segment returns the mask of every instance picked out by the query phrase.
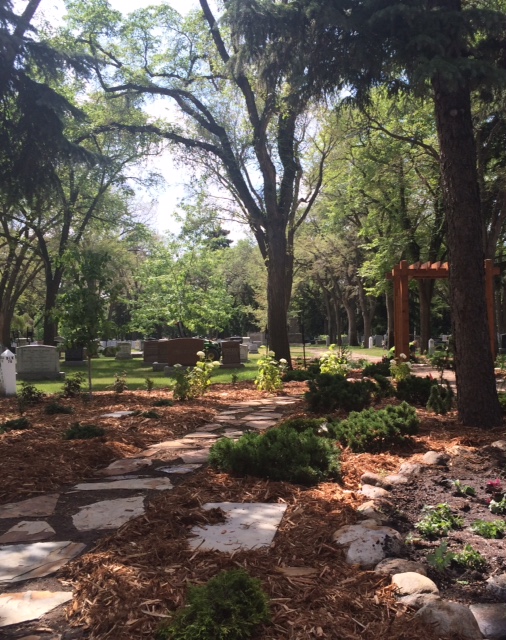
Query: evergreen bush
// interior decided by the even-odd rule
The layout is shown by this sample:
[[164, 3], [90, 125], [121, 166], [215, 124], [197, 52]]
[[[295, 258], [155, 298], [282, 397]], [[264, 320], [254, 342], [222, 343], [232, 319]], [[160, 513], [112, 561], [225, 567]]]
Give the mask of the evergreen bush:
[[388, 377], [390, 376], [390, 361], [380, 362], [368, 363], [364, 368], [362, 373], [364, 377], [371, 377], [373, 378], [377, 375]]
[[72, 407], [64, 405], [56, 401], [52, 401], [46, 405], [45, 409], [45, 413], [49, 415], [62, 414], [72, 414], [74, 411]]
[[305, 398], [311, 411], [318, 412], [330, 412], [338, 409], [342, 409], [346, 411], [360, 411], [370, 404], [371, 398], [371, 394], [375, 385], [369, 381], [362, 381], [348, 382], [342, 375], [320, 374], [313, 379], [308, 381], [309, 389], [305, 394]]
[[409, 436], [417, 433], [419, 422], [415, 409], [406, 403], [396, 406], [390, 406], [381, 410], [368, 409], [360, 412], [352, 412], [346, 420], [328, 425], [330, 432], [342, 445], [350, 448], [353, 452], [378, 451], [390, 445], [402, 442]]
[[246, 475], [268, 478], [275, 481], [286, 481], [309, 486], [328, 479], [337, 479], [340, 474], [339, 452], [334, 443], [324, 438], [319, 437], [310, 429], [300, 432], [290, 426], [282, 425], [263, 434], [250, 433], [243, 436], [235, 442], [227, 438], [220, 439], [211, 449], [209, 461], [211, 465], [220, 470], [245, 476]]
[[441, 384], [436, 384], [432, 386], [427, 403], [427, 409], [437, 414], [444, 415], [452, 409], [454, 393], [448, 381], [444, 380], [445, 385]]
[[426, 406], [433, 386], [437, 385], [437, 381], [429, 377], [409, 376], [397, 382], [396, 397], [400, 400], [415, 405]]
[[0, 424], [0, 434], [3, 433], [14, 430], [22, 430], [31, 428], [31, 424], [26, 417], [22, 417], [15, 419], [7, 420]]
[[105, 430], [102, 428], [91, 424], [85, 425], [81, 425], [80, 423], [76, 422], [64, 433], [63, 438], [66, 440], [79, 440], [96, 438], [105, 435]]
[[158, 631], [156, 640], [248, 640], [259, 625], [268, 622], [270, 618], [268, 599], [262, 589], [260, 580], [251, 577], [241, 569], [223, 572], [202, 586], [190, 586], [188, 592], [188, 606], [179, 610], [171, 622], [163, 624]]

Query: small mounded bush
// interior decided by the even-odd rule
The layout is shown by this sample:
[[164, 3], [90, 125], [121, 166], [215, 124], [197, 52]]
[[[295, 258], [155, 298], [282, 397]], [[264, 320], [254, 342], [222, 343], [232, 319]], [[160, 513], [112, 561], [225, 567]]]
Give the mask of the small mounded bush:
[[18, 402], [24, 405], [35, 405], [41, 403], [44, 397], [45, 397], [45, 393], [39, 390], [33, 385], [26, 382], [22, 382], [21, 389], [17, 392], [17, 396]]
[[305, 398], [311, 411], [318, 412], [330, 412], [338, 409], [342, 409], [346, 411], [360, 411], [370, 404], [371, 398], [371, 394], [374, 389], [374, 384], [368, 381], [364, 381], [348, 382], [342, 375], [320, 374], [313, 380], [308, 380], [309, 390], [305, 394]]
[[300, 432], [289, 426], [282, 425], [263, 434], [250, 433], [243, 436], [235, 442], [227, 438], [220, 439], [211, 449], [209, 461], [211, 465], [223, 471], [234, 473], [244, 476], [249, 475], [267, 478], [276, 481], [286, 481], [310, 486], [328, 479], [337, 479], [340, 475], [339, 451], [332, 442], [327, 439], [319, 437], [310, 429]]
[[25, 416], [20, 418], [8, 420], [0, 424], [0, 433], [4, 433], [9, 431], [18, 430], [29, 429], [31, 426], [31, 424]]
[[66, 440], [80, 440], [97, 438], [105, 435], [105, 430], [102, 428], [92, 424], [86, 425], [82, 425], [79, 423], [74, 423], [64, 434], [63, 438]]
[[167, 399], [162, 399], [155, 401], [153, 404], [154, 407], [164, 407], [173, 406], [174, 404], [173, 400]]
[[61, 393], [62, 397], [69, 398], [76, 397], [80, 395], [82, 391], [82, 387], [86, 378], [82, 372], [77, 372], [71, 375], [67, 375], [63, 384]]
[[103, 349], [102, 354], [105, 357], [115, 357], [119, 351], [119, 347], [108, 346]]
[[125, 371], [120, 374], [118, 373], [115, 374], [115, 379], [112, 385], [111, 384], [108, 388], [112, 389], [116, 394], [120, 394], [129, 389], [127, 384], [126, 377], [127, 373]]
[[397, 382], [396, 397], [400, 400], [413, 405], [426, 406], [433, 386], [437, 385], [436, 381], [428, 376], [423, 378], [418, 376], [409, 376]]
[[434, 412], [436, 414], [444, 415], [452, 409], [454, 393], [448, 381], [445, 379], [445, 386], [442, 384], [433, 385], [431, 389], [429, 398], [427, 404], [427, 409]]
[[49, 415], [64, 414], [73, 414], [74, 412], [73, 408], [69, 406], [64, 405], [55, 401], [53, 401], [46, 405], [45, 409], [45, 413]]
[[148, 418], [157, 419], [161, 418], [161, 415], [157, 412], [153, 410], [147, 410], [149, 411], [145, 411], [140, 414], [143, 417]]
[[188, 605], [177, 612], [171, 622], [163, 624], [158, 631], [156, 640], [246, 640], [252, 636], [258, 626], [270, 620], [268, 598], [262, 589], [260, 580], [251, 577], [241, 569], [223, 572], [202, 586], [190, 586], [188, 593]]
[[375, 393], [377, 397], [381, 398], [390, 397], [395, 395], [395, 390], [391, 382], [387, 377], [380, 374], [374, 374], [373, 378], [377, 386]]
[[371, 363], [366, 365], [363, 370], [363, 377], [370, 377], [374, 378], [377, 374], [384, 377], [390, 377], [390, 361]]
[[309, 430], [318, 435], [326, 438], [329, 433], [326, 426], [327, 422], [324, 418], [293, 418], [284, 422], [282, 426], [285, 428], [289, 428], [293, 429], [299, 433]]
[[289, 382], [294, 381], [301, 382], [306, 381], [313, 378], [314, 374], [307, 370], [301, 369], [290, 370], [285, 372], [282, 376], [282, 382]]
[[359, 412], [352, 412], [345, 421], [329, 424], [329, 430], [342, 445], [350, 448], [353, 452], [376, 451], [380, 450], [387, 446], [402, 442], [409, 436], [417, 433], [419, 422], [415, 409], [406, 403], [396, 406], [389, 406], [381, 410], [370, 409]]

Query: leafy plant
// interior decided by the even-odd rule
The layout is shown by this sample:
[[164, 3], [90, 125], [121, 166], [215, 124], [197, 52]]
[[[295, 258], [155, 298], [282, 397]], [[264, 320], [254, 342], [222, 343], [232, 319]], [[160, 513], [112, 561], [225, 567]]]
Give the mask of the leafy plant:
[[46, 394], [38, 389], [33, 385], [26, 382], [21, 382], [21, 389], [17, 392], [17, 396], [18, 402], [24, 406], [28, 406], [35, 405], [41, 403]]
[[468, 569], [477, 570], [482, 570], [486, 566], [487, 562], [485, 558], [469, 544], [466, 544], [462, 552], [454, 554], [453, 561], [458, 564]]
[[429, 538], [446, 536], [451, 529], [458, 529], [462, 527], [464, 523], [463, 519], [453, 514], [450, 507], [447, 503], [443, 503], [436, 506], [428, 506], [424, 507], [424, 511], [427, 515], [414, 526], [422, 536]]
[[282, 381], [285, 382], [295, 381], [300, 382], [306, 381], [314, 377], [315, 374], [310, 372], [309, 370], [299, 369], [295, 369], [293, 370], [289, 370], [282, 374]]
[[66, 440], [76, 440], [91, 439], [105, 435], [105, 430], [102, 428], [91, 424], [85, 425], [81, 425], [80, 423], [76, 422], [64, 433], [63, 438]]
[[451, 564], [455, 557], [455, 553], [448, 551], [448, 544], [444, 540], [438, 547], [434, 552], [427, 555], [427, 562], [432, 568], [441, 573], [445, 571]]
[[429, 398], [427, 404], [427, 409], [434, 412], [435, 414], [446, 415], [447, 412], [452, 409], [454, 393], [448, 381], [444, 380], [445, 385], [439, 384], [434, 385], [431, 389]]
[[278, 362], [270, 352], [258, 360], [258, 372], [254, 382], [258, 390], [261, 391], [274, 392], [282, 390], [283, 386], [282, 376], [287, 368], [287, 363], [285, 359], [282, 359]]
[[149, 411], [145, 411], [140, 414], [143, 417], [148, 418], [157, 419], [161, 418], [161, 415], [157, 412], [153, 410], [147, 410]]
[[71, 414], [75, 412], [72, 407], [64, 405], [55, 401], [52, 401], [46, 405], [45, 409], [45, 413], [49, 415], [64, 414]]
[[346, 376], [350, 368], [349, 363], [351, 352], [347, 346], [338, 346], [335, 344], [331, 344], [327, 353], [320, 357], [320, 372], [324, 374], [339, 375]]
[[268, 478], [275, 481], [285, 481], [307, 485], [313, 485], [327, 479], [337, 479], [340, 474], [339, 451], [334, 444], [327, 439], [319, 437], [310, 429], [300, 432], [289, 426], [284, 425], [261, 434], [253, 433], [244, 435], [235, 442], [227, 438], [220, 439], [211, 449], [209, 461], [211, 465], [223, 471], [234, 473], [244, 476], [249, 475]]
[[493, 539], [502, 538], [506, 529], [506, 522], [502, 520], [488, 521], [480, 520], [476, 520], [470, 527], [473, 532], [485, 538], [489, 539]]
[[145, 379], [144, 386], [148, 393], [150, 393], [153, 391], [155, 384], [154, 380], [152, 378], [146, 377]]
[[220, 364], [216, 361], [212, 362], [205, 359], [205, 353], [201, 351], [197, 352], [199, 359], [194, 368], [184, 368], [178, 364], [174, 365], [174, 374], [175, 380], [172, 385], [174, 399], [182, 401], [189, 399], [194, 399], [200, 397], [204, 394], [211, 383], [210, 379], [213, 369]]
[[251, 637], [258, 626], [270, 620], [268, 598], [262, 589], [260, 580], [251, 577], [245, 571], [236, 569], [221, 573], [203, 586], [190, 586], [188, 592], [188, 606], [179, 610], [171, 622], [163, 624], [158, 631], [156, 640], [245, 640]]
[[395, 443], [403, 442], [407, 436], [413, 435], [418, 432], [419, 421], [415, 409], [406, 403], [396, 406], [389, 406], [381, 410], [368, 409], [361, 412], [351, 412], [346, 420], [329, 425], [329, 430], [340, 443], [355, 452], [370, 451], [376, 451]]
[[506, 413], [506, 393], [504, 392], [500, 392], [502, 393], [498, 393], [499, 402], [503, 413]]
[[330, 412], [338, 409], [342, 409], [346, 411], [360, 411], [370, 404], [371, 400], [371, 395], [375, 388], [375, 385], [369, 381], [361, 381], [349, 382], [342, 375], [320, 374], [312, 380], [308, 381], [309, 390], [305, 393], [305, 398], [311, 411], [318, 412]]
[[493, 479], [495, 480], [488, 481], [486, 484], [486, 492], [494, 494], [502, 492], [502, 484], [500, 479]]
[[398, 361], [394, 360], [390, 361], [390, 373], [394, 380], [398, 382], [406, 378], [411, 375], [411, 365], [408, 360], [406, 355], [401, 353]]
[[162, 397], [162, 399], [155, 401], [153, 404], [154, 407], [162, 407], [173, 406], [174, 404], [172, 400], [168, 399], [163, 399]]
[[80, 395], [82, 391], [82, 387], [85, 380], [84, 374], [80, 372], [76, 372], [76, 373], [66, 376], [62, 387], [62, 391], [61, 396], [67, 398], [76, 397]]
[[464, 484], [459, 481], [461, 480], [455, 480], [453, 483], [455, 490], [456, 494], [462, 496], [476, 496], [476, 491], [473, 487]]
[[114, 383], [107, 388], [112, 389], [116, 394], [120, 394], [129, 389], [126, 381], [126, 377], [127, 373], [125, 371], [120, 374], [116, 373]]
[[438, 383], [427, 375], [427, 377], [411, 376], [411, 375], [398, 381], [395, 395], [399, 399], [414, 405], [426, 406], [429, 399], [432, 387]]
[[108, 346], [103, 349], [102, 354], [105, 357], [109, 357], [113, 358], [116, 356], [119, 351], [119, 347], [109, 346]]
[[491, 513], [499, 515], [506, 513], [506, 496], [503, 496], [500, 500], [491, 499], [489, 505], [489, 509]]
[[0, 424], [0, 434], [3, 433], [14, 430], [22, 430], [31, 428], [31, 424], [26, 417], [22, 417], [15, 419], [7, 420]]
[[453, 369], [454, 367], [453, 353], [450, 347], [445, 348], [436, 350], [432, 355], [428, 356], [429, 361], [432, 366], [438, 370], [440, 378], [440, 382], [442, 382], [445, 369]]
[[385, 362], [381, 361], [381, 362], [370, 363], [365, 366], [362, 373], [363, 377], [370, 377], [374, 378], [377, 374], [381, 376], [386, 377], [390, 376], [390, 361]]
[[232, 385], [236, 385], [239, 379], [238, 373], [234, 372], [231, 375], [231, 383]]

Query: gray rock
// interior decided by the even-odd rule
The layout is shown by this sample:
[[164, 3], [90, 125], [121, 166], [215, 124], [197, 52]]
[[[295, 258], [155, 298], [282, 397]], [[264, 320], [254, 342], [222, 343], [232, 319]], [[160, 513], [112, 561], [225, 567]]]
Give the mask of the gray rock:
[[431, 451], [427, 451], [422, 458], [424, 463], [428, 465], [439, 466], [445, 466], [449, 460], [449, 456], [443, 452]]
[[400, 465], [399, 469], [398, 474], [406, 476], [416, 476], [420, 475], [421, 471], [421, 464], [407, 462]]
[[505, 454], [506, 454], [506, 440], [499, 440], [490, 444], [490, 448], [496, 449]]
[[457, 637], [461, 640], [482, 640], [482, 635], [479, 626], [469, 608], [462, 604], [440, 600], [432, 602], [423, 607], [417, 612], [415, 616], [431, 627], [437, 633]]
[[415, 594], [404, 596], [398, 598], [398, 602], [410, 607], [418, 610], [427, 605], [437, 601], [440, 601], [440, 597], [435, 594], [430, 593], [426, 594]]
[[420, 594], [425, 594], [429, 593], [437, 595], [439, 594], [439, 590], [434, 582], [424, 575], [411, 571], [394, 574], [392, 577], [392, 582], [397, 588], [398, 594], [402, 596]]
[[364, 484], [360, 492], [358, 492], [368, 498], [372, 499], [386, 497], [390, 494], [388, 491], [380, 487], [367, 484]]
[[479, 604], [471, 605], [470, 609], [477, 623], [482, 634], [490, 640], [504, 640], [506, 637], [506, 604], [498, 603], [500, 604]]
[[399, 532], [389, 527], [383, 526], [372, 520], [365, 520], [359, 524], [353, 525], [347, 525], [337, 530], [333, 536], [333, 541], [346, 548], [345, 561], [351, 565], [355, 564], [365, 568], [373, 568], [388, 555], [395, 556], [401, 554], [403, 547], [403, 542]]
[[420, 563], [400, 558], [386, 558], [377, 565], [374, 570], [375, 572], [387, 575], [402, 574], [408, 572], [414, 572], [426, 576], [426, 568]]
[[388, 522], [389, 518], [385, 514], [381, 512], [380, 507], [375, 501], [370, 500], [364, 503], [357, 508], [357, 513], [367, 519], [371, 519], [381, 524]]
[[409, 476], [400, 473], [398, 474], [393, 474], [389, 475], [384, 478], [385, 484], [390, 486], [394, 486], [402, 484], [406, 484], [410, 482]]
[[487, 591], [494, 596], [506, 601], [506, 574], [499, 574], [501, 575], [491, 576], [486, 580], [487, 584]]
[[370, 485], [382, 488], [387, 489], [391, 488], [391, 486], [386, 480], [384, 476], [383, 477], [378, 474], [370, 472], [365, 472], [362, 476], [360, 480], [362, 485]]

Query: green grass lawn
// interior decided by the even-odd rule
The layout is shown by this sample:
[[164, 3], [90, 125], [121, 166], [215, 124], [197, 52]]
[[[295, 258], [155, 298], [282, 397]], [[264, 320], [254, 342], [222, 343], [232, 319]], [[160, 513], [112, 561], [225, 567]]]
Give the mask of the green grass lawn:
[[[368, 357], [381, 358], [388, 352], [380, 347], [376, 347], [371, 349], [367, 349], [360, 347], [351, 347], [350, 350], [352, 353], [354, 359], [359, 359], [363, 357]], [[326, 345], [310, 345], [305, 348], [307, 359], [318, 357], [327, 351]], [[291, 351], [292, 357], [302, 357], [303, 351], [302, 346], [292, 346]]]
[[[137, 359], [118, 361], [113, 358], [100, 357], [92, 360], [92, 373], [93, 391], [100, 391], [108, 390], [114, 382], [115, 375], [125, 372], [127, 384], [130, 390], [145, 389], [145, 378], [151, 378], [155, 384], [155, 389], [167, 388], [171, 379], [162, 372], [154, 372], [151, 365], [143, 363], [142, 359]], [[212, 376], [212, 383], [231, 383], [233, 373], [237, 375], [239, 381], [255, 380], [257, 372], [257, 363], [258, 355], [252, 354], [243, 368], [233, 369], [214, 369]], [[47, 394], [60, 393], [62, 386], [62, 381], [30, 381], [34, 386]], [[87, 382], [87, 366], [71, 367], [64, 366], [62, 361], [60, 369], [68, 375], [79, 371], [85, 374]], [[22, 382], [17, 382], [19, 388]]]

